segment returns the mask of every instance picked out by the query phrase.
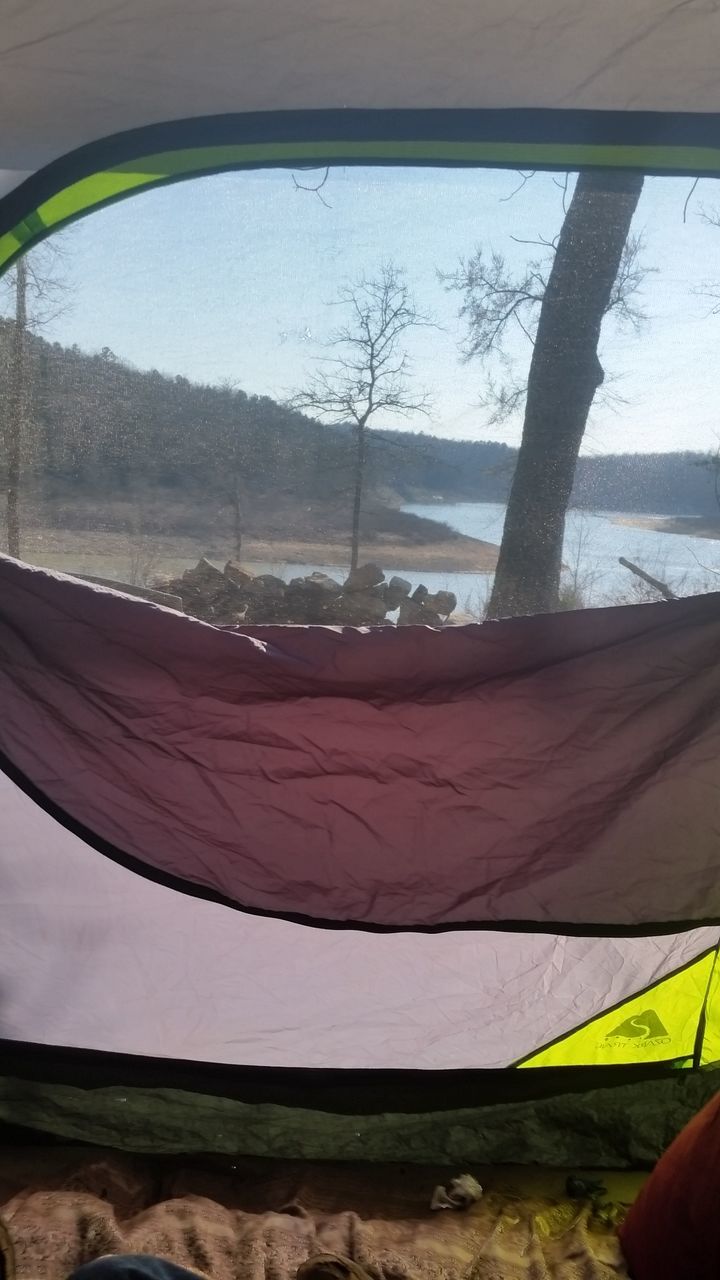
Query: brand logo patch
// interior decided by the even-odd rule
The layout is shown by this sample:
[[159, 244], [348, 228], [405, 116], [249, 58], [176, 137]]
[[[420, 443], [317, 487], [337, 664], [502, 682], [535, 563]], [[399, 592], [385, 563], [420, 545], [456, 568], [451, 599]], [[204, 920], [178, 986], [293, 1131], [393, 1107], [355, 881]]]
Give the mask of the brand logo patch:
[[628, 1049], [631, 1045], [627, 1042], [632, 1042], [632, 1046], [639, 1051], [662, 1044], [670, 1043], [670, 1037], [660, 1018], [654, 1010], [648, 1009], [624, 1020], [605, 1037], [605, 1043], [609, 1046], [622, 1046]]

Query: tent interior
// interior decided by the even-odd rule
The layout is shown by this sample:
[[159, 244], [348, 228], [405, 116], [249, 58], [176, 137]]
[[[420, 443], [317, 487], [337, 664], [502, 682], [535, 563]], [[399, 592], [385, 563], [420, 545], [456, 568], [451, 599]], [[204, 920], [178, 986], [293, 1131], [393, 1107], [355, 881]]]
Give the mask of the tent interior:
[[[0, 1189], [1, 1280], [64, 1279], [77, 1265], [107, 1252], [159, 1253], [214, 1279], [266, 1272], [290, 1280], [307, 1262], [334, 1279], [575, 1277], [626, 1277], [615, 1229], [651, 1166], [720, 1084], [720, 696], [719, 487], [715, 370], [720, 306], [720, 103], [715, 62], [720, 12], [709, 0], [445, 0], [235, 0], [41, 0], [0, 5], [0, 475]], [[433, 1203], [435, 1188], [472, 1175], [471, 1203]]]

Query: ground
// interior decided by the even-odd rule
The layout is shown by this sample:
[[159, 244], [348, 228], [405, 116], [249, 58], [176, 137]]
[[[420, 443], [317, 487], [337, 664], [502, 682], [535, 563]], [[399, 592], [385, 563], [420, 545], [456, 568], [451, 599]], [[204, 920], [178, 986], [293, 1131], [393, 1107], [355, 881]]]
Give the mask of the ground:
[[[232, 542], [226, 534], [133, 534], [121, 531], [94, 529], [52, 529], [46, 525], [24, 530], [20, 551], [26, 561], [66, 572], [84, 573], [134, 582], [139, 585], [157, 575], [176, 576], [202, 556], [221, 562], [232, 557]], [[443, 526], [438, 525], [438, 539], [421, 543], [390, 534], [379, 534], [362, 546], [360, 561], [373, 561], [394, 571], [421, 572], [492, 573], [497, 563], [497, 546], [459, 535], [452, 539], [442, 538]], [[347, 567], [350, 556], [347, 541], [336, 538], [305, 540], [294, 538], [253, 538], [249, 537], [242, 543], [242, 562], [259, 571], [272, 572], [287, 563]]]

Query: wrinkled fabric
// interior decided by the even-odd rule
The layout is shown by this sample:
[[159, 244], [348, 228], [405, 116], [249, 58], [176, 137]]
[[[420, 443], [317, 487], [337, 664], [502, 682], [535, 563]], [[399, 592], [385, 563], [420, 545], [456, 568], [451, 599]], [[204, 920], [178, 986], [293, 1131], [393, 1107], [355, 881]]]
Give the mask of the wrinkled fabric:
[[476, 1106], [457, 1108], [449, 1098], [451, 1109], [411, 1113], [337, 1114], [329, 1098], [323, 1110], [245, 1102], [195, 1091], [120, 1086], [84, 1088], [0, 1077], [0, 1119], [68, 1142], [110, 1147], [116, 1151], [169, 1156], [223, 1154], [233, 1161], [240, 1155], [261, 1157], [275, 1168], [280, 1160], [331, 1161], [339, 1175], [348, 1162], [391, 1162], [397, 1167], [435, 1163], [444, 1166], [443, 1178], [458, 1168], [516, 1165], [573, 1170], [647, 1170], [660, 1158], [669, 1143], [720, 1088], [720, 1069], [701, 1072], [671, 1071], [657, 1079], [563, 1093], [511, 1103], [478, 1102]]
[[[717, 945], [718, 926], [647, 938], [582, 938], [474, 930], [429, 934], [307, 928], [295, 922], [252, 916], [160, 886], [104, 857], [57, 823], [0, 773], [0, 1037], [15, 1041], [206, 1062], [274, 1067], [397, 1069], [502, 1068], [663, 979]], [[601, 1030], [595, 1038], [597, 1059], [641, 1065], [692, 1051], [703, 1002], [680, 1002], [664, 1024], [669, 1039], [658, 1047], [632, 1035], [622, 1039], [622, 1049]], [[264, 1108], [258, 1129], [266, 1142], [270, 1122]], [[450, 1107], [456, 1103], [451, 1083], [443, 1100]]]
[[[294, 1280], [299, 1271], [309, 1279], [311, 1260], [326, 1255], [337, 1274], [371, 1275], [375, 1280], [515, 1280], [610, 1280], [627, 1276], [613, 1230], [564, 1195], [564, 1175], [543, 1170], [482, 1170], [487, 1196], [464, 1213], [433, 1214], [428, 1207], [429, 1192], [442, 1170], [430, 1168], [347, 1166], [232, 1160], [201, 1167], [177, 1160], [165, 1163], [124, 1159], [111, 1152], [60, 1152], [43, 1149], [5, 1153], [0, 1159], [0, 1211], [6, 1220], [15, 1246], [17, 1280], [65, 1280], [74, 1268], [104, 1254], [149, 1253], [216, 1280]], [[633, 1200], [641, 1180], [637, 1175], [611, 1176], [610, 1195], [616, 1202]]]
[[0, 567], [0, 750], [32, 786], [94, 840], [190, 887], [202, 886], [247, 909], [334, 922], [400, 927], [511, 923], [590, 925], [599, 929], [720, 920], [720, 663], [720, 596], [434, 630], [422, 627], [363, 629], [259, 627], [244, 632], [217, 629], [171, 611], [3, 558]]

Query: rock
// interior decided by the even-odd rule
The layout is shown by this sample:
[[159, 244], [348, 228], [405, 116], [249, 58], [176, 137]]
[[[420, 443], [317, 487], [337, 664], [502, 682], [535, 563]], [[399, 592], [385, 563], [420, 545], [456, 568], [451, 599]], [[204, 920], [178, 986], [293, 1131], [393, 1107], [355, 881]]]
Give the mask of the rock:
[[343, 586], [343, 592], [347, 593], [360, 592], [384, 582], [384, 573], [376, 564], [370, 563], [358, 567], [350, 572]]
[[196, 566], [185, 571], [182, 576], [181, 582], [192, 591], [209, 598], [227, 591], [228, 584], [223, 572], [203, 557]]
[[413, 599], [405, 600], [401, 603], [398, 618], [398, 625], [414, 625], [441, 626], [441, 620], [438, 614], [431, 609], [425, 607], [423, 603], [419, 603]]
[[224, 571], [224, 576], [236, 586], [243, 587], [254, 581], [254, 575], [243, 568], [236, 562], [232, 561], [228, 561], [225, 566]]
[[386, 603], [389, 611], [393, 611], [398, 608], [402, 601], [408, 597], [412, 589], [412, 583], [396, 575], [389, 580], [387, 585], [386, 596]]
[[433, 609], [437, 614], [446, 617], [455, 610], [457, 603], [457, 599], [454, 593], [447, 591], [440, 591], [434, 594], [429, 594], [423, 602], [425, 607]]
[[280, 595], [275, 596], [271, 595], [264, 596], [258, 595], [251, 598], [248, 602], [243, 620], [243, 625], [273, 625], [286, 624], [297, 620], [289, 615], [285, 601], [284, 596]]
[[452, 616], [446, 620], [445, 626], [461, 626], [479, 623], [478, 617], [466, 612], [461, 612], [455, 611]]
[[223, 624], [233, 617], [236, 612], [241, 611], [244, 605], [244, 599], [238, 595], [237, 590], [218, 568], [204, 558], [193, 567], [185, 571], [182, 576], [173, 583], [174, 592], [182, 598], [185, 611], [191, 615], [207, 621]]
[[301, 580], [303, 588], [309, 593], [315, 596], [327, 599], [331, 599], [340, 595], [343, 589], [338, 582], [326, 574], [319, 572], [315, 572]]
[[282, 579], [271, 574], [263, 574], [253, 578], [244, 586], [244, 593], [250, 600], [278, 600], [284, 597], [286, 589], [286, 584]]
[[341, 588], [325, 575], [316, 574], [304, 579], [298, 578], [292, 580], [285, 593], [284, 602], [289, 619], [298, 624], [327, 624], [335, 621], [334, 608]]
[[429, 596], [428, 588], [420, 583], [412, 594], [411, 600], [416, 603], [421, 603]]
[[386, 607], [385, 600], [370, 592], [353, 591], [338, 598], [334, 603], [332, 614], [333, 618], [337, 623], [356, 626], [371, 625], [377, 625], [385, 622]]

